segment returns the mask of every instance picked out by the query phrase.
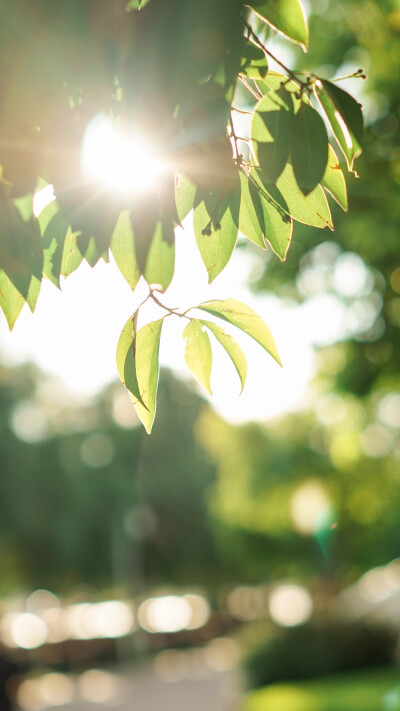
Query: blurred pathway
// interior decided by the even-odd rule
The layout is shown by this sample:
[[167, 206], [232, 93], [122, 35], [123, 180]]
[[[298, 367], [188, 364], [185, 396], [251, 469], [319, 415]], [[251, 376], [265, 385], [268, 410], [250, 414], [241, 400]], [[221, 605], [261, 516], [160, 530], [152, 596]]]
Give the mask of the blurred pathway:
[[[49, 685], [48, 704], [40, 703], [36, 705], [33, 698], [21, 707], [21, 711], [58, 709], [60, 711], [110, 711], [114, 709], [121, 711], [239, 711], [240, 685], [236, 674], [232, 672], [210, 672], [199, 674], [197, 678], [186, 678], [168, 681], [161, 678], [150, 665], [142, 668], [130, 667], [110, 673], [98, 672], [98, 678], [94, 675], [86, 677], [86, 685], [75, 686], [73, 695], [67, 703], [60, 704], [60, 694], [56, 704], [57, 689], [54, 685], [54, 700], [51, 704], [52, 693]], [[62, 696], [61, 685], [58, 689]]]

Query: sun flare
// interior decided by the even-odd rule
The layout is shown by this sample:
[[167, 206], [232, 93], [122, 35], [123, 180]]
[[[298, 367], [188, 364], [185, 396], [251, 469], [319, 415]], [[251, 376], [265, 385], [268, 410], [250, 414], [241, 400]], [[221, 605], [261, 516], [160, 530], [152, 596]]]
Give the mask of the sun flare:
[[99, 115], [92, 120], [86, 129], [81, 152], [81, 163], [84, 174], [90, 178], [103, 181], [119, 191], [129, 193], [136, 193], [144, 192], [153, 186], [163, 170], [163, 165], [152, 152], [151, 148], [145, 138], [141, 136], [123, 136], [105, 115]]

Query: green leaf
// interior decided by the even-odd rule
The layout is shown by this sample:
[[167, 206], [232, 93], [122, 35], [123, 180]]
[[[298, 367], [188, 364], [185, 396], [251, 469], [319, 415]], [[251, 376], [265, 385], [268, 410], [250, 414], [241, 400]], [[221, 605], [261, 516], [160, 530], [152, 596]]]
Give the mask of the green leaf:
[[20, 293], [3, 270], [0, 270], [0, 305], [6, 318], [10, 331], [12, 330], [19, 315], [24, 305], [25, 301], [24, 297]]
[[322, 187], [331, 194], [337, 203], [341, 206], [344, 211], [347, 211], [348, 206], [346, 182], [338, 160], [333, 148], [329, 146], [328, 162], [325, 173], [321, 182]]
[[243, 390], [245, 385], [247, 373], [247, 362], [244, 353], [232, 336], [226, 332], [223, 328], [216, 324], [207, 320], [201, 320], [201, 323], [209, 329], [223, 347], [231, 359], [240, 379], [241, 385], [241, 393]]
[[316, 187], [323, 177], [327, 166], [328, 156], [328, 137], [325, 125], [322, 119], [315, 109], [303, 102], [293, 121], [291, 140], [291, 160], [296, 180], [303, 194], [307, 195]]
[[195, 207], [193, 219], [193, 226], [197, 244], [203, 261], [208, 273], [208, 279], [210, 283], [224, 268], [229, 261], [237, 241], [239, 216], [239, 206], [240, 200], [239, 189], [225, 195], [218, 193], [208, 193], [203, 190], [199, 189], [196, 193]]
[[134, 403], [136, 411], [144, 426], [147, 432], [150, 434], [154, 420], [156, 407], [156, 399], [159, 375], [159, 349], [162, 326], [164, 317], [144, 326], [137, 333], [135, 341], [136, 345], [135, 353], [136, 359], [136, 373], [137, 381], [142, 402], [138, 401]]
[[289, 139], [294, 113], [294, 108], [291, 94], [283, 86], [277, 91], [271, 91], [257, 104], [252, 121], [251, 132], [252, 147], [257, 160], [267, 179], [270, 183], [274, 183], [282, 172], [288, 159], [290, 150], [290, 143]]
[[194, 319], [188, 323], [183, 332], [183, 336], [186, 342], [185, 357], [186, 364], [201, 385], [212, 395], [210, 383], [212, 360], [212, 351], [209, 336], [203, 329], [201, 321]]
[[290, 93], [293, 101], [294, 112], [298, 111], [303, 101], [308, 101], [307, 97], [303, 94], [300, 99], [300, 86], [283, 74], [277, 72], [269, 71], [263, 80], [257, 81], [257, 85], [260, 91], [263, 95], [273, 92], [278, 93], [280, 89], [284, 88], [288, 92]]
[[26, 297], [26, 301], [32, 313], [33, 313], [36, 307], [37, 302], [41, 288], [42, 281], [37, 277], [33, 275], [30, 282], [28, 292]]
[[172, 225], [173, 224], [159, 221], [156, 226], [155, 231], [148, 254], [144, 276], [149, 284], [156, 285], [160, 285], [164, 291], [169, 285], [173, 277], [174, 271], [175, 256], [174, 233]]
[[136, 374], [136, 360], [135, 353], [136, 349], [135, 334], [136, 329], [137, 311], [133, 316], [128, 319], [121, 333], [118, 343], [116, 353], [116, 360], [118, 373], [121, 380], [129, 392], [134, 405], [139, 401], [143, 406], [144, 404], [140, 394]]
[[83, 260], [83, 257], [77, 245], [78, 233], [73, 233], [71, 227], [69, 227], [64, 243], [61, 263], [60, 274], [61, 276], [66, 277], [72, 273], [79, 267]]
[[132, 290], [134, 290], [140, 278], [140, 272], [136, 258], [134, 236], [132, 224], [130, 218], [129, 211], [122, 211], [119, 217], [111, 238], [110, 247], [111, 252], [115, 260], [117, 266]]
[[68, 224], [63, 215], [60, 211], [56, 202], [52, 200], [42, 211], [37, 219], [42, 238], [43, 250], [43, 275], [47, 277], [53, 284], [59, 288], [62, 260], [65, 240], [69, 230]]
[[346, 92], [331, 82], [324, 80], [318, 80], [315, 85], [315, 93], [324, 111], [331, 126], [334, 135], [345, 157], [348, 168], [352, 172], [354, 159], [358, 157], [362, 151], [363, 133], [363, 118], [361, 105]]
[[318, 186], [306, 196], [301, 191], [297, 184], [294, 174], [292, 166], [288, 163], [277, 182], [277, 187], [284, 198], [288, 206], [289, 212], [293, 219], [302, 223], [321, 228], [328, 227], [333, 230], [333, 225], [330, 211], [326, 196], [322, 188]]
[[240, 172], [241, 194], [239, 217], [239, 231], [243, 234], [251, 241], [265, 250], [266, 247], [263, 236], [263, 210], [261, 204], [261, 199], [259, 194], [256, 190], [253, 194], [249, 191], [251, 185], [247, 176]]
[[300, 45], [306, 50], [309, 44], [309, 32], [307, 20], [304, 8], [300, 0], [253, 0], [249, 3], [259, 17], [287, 38]]
[[181, 223], [184, 219], [194, 207], [194, 202], [197, 186], [183, 174], [176, 175], [175, 184], [175, 198], [177, 213]]
[[198, 307], [201, 310], [219, 317], [231, 323], [254, 339], [276, 360], [279, 365], [282, 365], [273, 337], [268, 327], [258, 314], [257, 314], [249, 307], [236, 299], [230, 298], [225, 300], [211, 301], [205, 302]]
[[264, 238], [270, 245], [276, 255], [284, 262], [291, 243], [293, 228], [293, 221], [290, 215], [289, 208], [283, 196], [276, 186], [270, 184], [262, 179], [262, 174], [258, 174], [256, 170], [251, 172], [251, 180], [249, 188], [251, 196], [256, 200], [256, 194], [258, 190], [263, 191], [259, 194], [262, 213], [262, 227]]

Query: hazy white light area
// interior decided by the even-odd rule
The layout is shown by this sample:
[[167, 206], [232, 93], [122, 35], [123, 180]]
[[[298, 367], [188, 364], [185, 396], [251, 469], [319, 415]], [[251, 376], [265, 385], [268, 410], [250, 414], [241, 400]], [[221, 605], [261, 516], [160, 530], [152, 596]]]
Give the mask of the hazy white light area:
[[392, 590], [396, 591], [400, 591], [400, 558], [397, 558], [389, 563], [384, 570], [384, 578], [386, 583]]
[[26, 611], [35, 614], [37, 614], [49, 609], [58, 607], [60, 606], [60, 602], [57, 596], [49, 591], [44, 589], [39, 589], [31, 593], [27, 599], [26, 604]]
[[379, 566], [365, 573], [360, 579], [358, 583], [358, 589], [362, 598], [371, 603], [378, 603], [387, 599], [393, 592], [393, 588], [388, 582], [386, 568]]
[[384, 457], [390, 453], [394, 445], [393, 433], [384, 427], [380, 425], [371, 424], [364, 429], [361, 439], [361, 448], [365, 455], [372, 458], [379, 458]]
[[296, 488], [292, 496], [290, 505], [292, 522], [295, 530], [304, 535], [312, 535], [327, 527], [330, 522], [332, 511], [330, 498], [324, 486], [318, 480], [308, 480]]
[[[265, 420], [307, 405], [307, 385], [314, 372], [315, 363], [313, 344], [328, 345], [334, 343], [346, 333], [345, 318], [346, 307], [339, 298], [331, 294], [316, 295], [299, 305], [285, 302], [271, 295], [254, 295], [247, 286], [255, 267], [259, 269], [261, 259], [244, 252], [234, 255], [224, 272], [209, 286], [188, 218], [185, 230], [177, 229], [176, 271], [173, 283], [161, 298], [169, 306], [186, 308], [206, 300], [233, 297], [243, 301], [263, 317], [273, 333], [284, 368], [280, 368], [264, 350], [250, 338], [233, 327], [226, 326], [244, 350], [248, 363], [248, 378], [243, 394], [239, 396], [240, 384], [233, 366], [220, 345], [211, 337], [214, 352], [212, 378], [213, 397], [210, 401], [219, 413], [229, 421]], [[35, 314], [31, 314], [26, 305], [11, 334], [8, 330], [4, 317], [0, 315], [0, 340], [1, 360], [7, 365], [16, 365], [31, 359], [47, 374], [61, 378], [68, 388], [83, 397], [93, 395], [117, 378], [115, 359], [116, 346], [122, 327], [146, 294], [146, 285], [140, 282], [134, 295], [115, 265], [101, 262], [92, 270], [86, 262], [66, 280], [62, 280], [62, 291], [44, 279]], [[165, 321], [161, 342], [160, 361], [197, 387], [185, 364], [182, 319], [169, 318]], [[125, 427], [134, 427], [138, 419], [129, 416], [121, 399], [113, 408], [114, 420]], [[160, 317], [160, 310], [150, 304], [142, 309], [141, 323]]]
[[22, 613], [15, 616], [11, 623], [10, 630], [11, 639], [14, 645], [25, 649], [34, 649], [44, 644], [47, 639], [48, 631], [46, 623], [39, 617], [31, 613]]
[[42, 212], [45, 207], [56, 199], [54, 191], [53, 185], [47, 185], [36, 193], [34, 194], [33, 201], [33, 214], [37, 217]]
[[78, 687], [81, 698], [91, 703], [105, 703], [113, 700], [118, 690], [118, 676], [99, 669], [91, 669], [81, 674], [78, 680]]
[[383, 424], [394, 429], [400, 428], [400, 394], [395, 393], [391, 393], [386, 395], [380, 400], [378, 408], [378, 414], [379, 418]]
[[90, 178], [103, 181], [112, 186], [118, 191], [134, 193], [142, 192], [151, 187], [162, 171], [163, 167], [160, 161], [153, 155], [150, 147], [143, 136], [128, 137], [121, 134], [107, 117], [100, 114], [92, 120], [86, 130], [82, 146], [81, 157], [82, 171]]
[[139, 608], [138, 613], [138, 619], [141, 626], [149, 632], [160, 632], [172, 633], [188, 628], [192, 619], [192, 609], [189, 601], [183, 597], [172, 595], [161, 597], [147, 599]]
[[49, 433], [49, 423], [48, 418], [45, 412], [33, 402], [28, 400], [25, 400], [18, 403], [11, 412], [11, 427], [17, 437], [23, 441], [30, 443], [35, 443], [46, 439]]
[[301, 624], [309, 620], [313, 612], [313, 603], [312, 598], [307, 589], [299, 585], [282, 585], [274, 589], [271, 594], [269, 602], [269, 610], [271, 617], [278, 625], [286, 627], [293, 627]]
[[333, 283], [334, 287], [340, 295], [347, 297], [356, 297], [370, 290], [372, 285], [370, 279], [371, 273], [359, 255], [351, 252], [343, 252], [336, 260], [333, 275]]
[[74, 685], [72, 680], [67, 675], [59, 673], [49, 673], [40, 678], [39, 683], [39, 689], [41, 697], [45, 703], [47, 705], [51, 707], [55, 706], [59, 706], [72, 702], [74, 695]]

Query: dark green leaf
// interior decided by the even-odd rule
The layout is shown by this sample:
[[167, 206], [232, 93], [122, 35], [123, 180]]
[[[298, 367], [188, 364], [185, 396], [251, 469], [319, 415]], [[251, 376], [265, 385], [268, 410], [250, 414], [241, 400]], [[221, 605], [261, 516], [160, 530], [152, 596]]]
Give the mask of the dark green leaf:
[[302, 4], [300, 0], [251, 0], [250, 4], [258, 16], [289, 39], [301, 45], [305, 51], [308, 47], [309, 41], [309, 30], [305, 12]]
[[226, 333], [224, 329], [218, 325], [207, 320], [201, 320], [201, 323], [209, 329], [220, 343], [223, 347], [231, 359], [240, 379], [241, 385], [241, 393], [245, 385], [247, 373], [247, 362], [244, 353], [237, 343], [230, 334]]
[[149, 251], [144, 275], [148, 283], [152, 285], [159, 285], [164, 290], [168, 287], [172, 279], [174, 272], [175, 249], [174, 240], [174, 231], [171, 223], [163, 222], [159, 221], [156, 226], [152, 242]]
[[201, 256], [207, 270], [210, 283], [224, 268], [229, 261], [237, 241], [238, 231], [240, 195], [238, 190], [226, 194], [216, 193], [208, 193], [198, 189], [196, 196], [193, 223], [196, 240]]
[[328, 137], [324, 122], [317, 112], [304, 102], [293, 119], [291, 141], [291, 160], [297, 184], [306, 196], [316, 187], [321, 180], [326, 170], [328, 158]]
[[315, 93], [324, 111], [331, 126], [334, 135], [345, 157], [349, 171], [352, 171], [354, 159], [358, 157], [362, 151], [363, 133], [363, 119], [361, 105], [346, 92], [331, 82], [324, 80], [317, 80], [315, 87]]
[[136, 258], [133, 229], [129, 213], [128, 211], [123, 211], [120, 215], [111, 238], [110, 249], [117, 266], [128, 283], [132, 290], [134, 290], [140, 278], [140, 273]]
[[322, 187], [331, 194], [337, 203], [341, 206], [345, 212], [348, 208], [347, 191], [345, 179], [342, 171], [340, 168], [339, 162], [333, 148], [329, 146], [328, 162], [325, 173], [321, 182]]
[[279, 365], [282, 365], [276, 347], [273, 337], [269, 329], [261, 317], [250, 308], [238, 300], [230, 298], [225, 300], [211, 301], [205, 302], [198, 307], [201, 310], [219, 317], [231, 323], [250, 336], [255, 340], [276, 360]]
[[289, 157], [290, 145], [289, 138], [294, 115], [294, 108], [291, 94], [283, 86], [277, 91], [271, 91], [257, 104], [253, 118], [251, 130], [252, 145], [256, 158], [268, 181], [274, 184], [282, 172]]
[[210, 383], [211, 370], [212, 364], [212, 353], [209, 336], [203, 329], [201, 321], [194, 319], [188, 323], [183, 332], [183, 336], [186, 342], [185, 357], [186, 364], [201, 385], [212, 395]]

